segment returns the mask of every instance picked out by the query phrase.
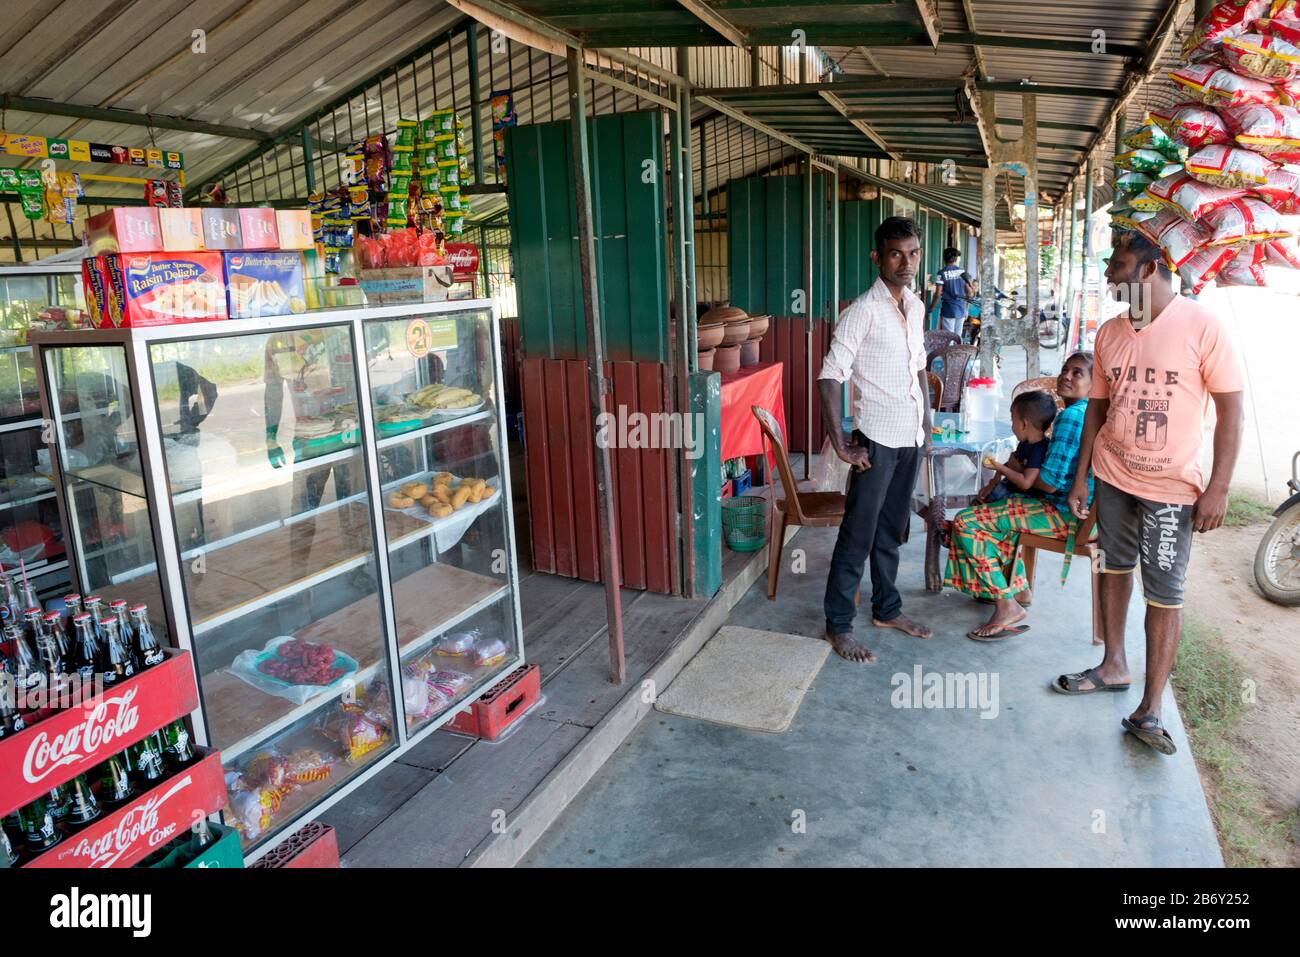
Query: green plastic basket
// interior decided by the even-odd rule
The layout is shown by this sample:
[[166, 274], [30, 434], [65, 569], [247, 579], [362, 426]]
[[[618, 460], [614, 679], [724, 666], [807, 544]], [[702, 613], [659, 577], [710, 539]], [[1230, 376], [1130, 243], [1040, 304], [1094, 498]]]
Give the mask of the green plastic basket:
[[765, 543], [767, 526], [766, 511], [766, 500], [756, 496], [742, 496], [728, 499], [722, 501], [722, 513], [724, 540], [727, 546], [733, 550], [742, 552], [759, 550]]
[[766, 499], [760, 496], [742, 495], [723, 500], [722, 505], [722, 519], [724, 528], [731, 522], [756, 516], [763, 518], [766, 513]]

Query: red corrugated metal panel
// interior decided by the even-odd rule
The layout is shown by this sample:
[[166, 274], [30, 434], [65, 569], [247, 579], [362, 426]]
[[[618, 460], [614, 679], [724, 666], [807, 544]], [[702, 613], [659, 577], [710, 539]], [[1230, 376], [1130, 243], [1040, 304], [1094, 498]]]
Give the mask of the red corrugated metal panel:
[[[590, 411], [585, 362], [537, 357], [521, 360], [528, 498], [534, 566], [537, 570], [593, 581], [600, 581], [600, 557]], [[674, 588], [675, 511], [667, 490], [673, 455], [664, 448], [626, 448], [616, 431], [633, 412], [653, 416], [666, 410], [665, 367], [657, 363], [607, 362], [604, 374], [614, 382], [607, 410], [615, 417], [610, 434], [615, 510], [623, 586], [673, 594]]]

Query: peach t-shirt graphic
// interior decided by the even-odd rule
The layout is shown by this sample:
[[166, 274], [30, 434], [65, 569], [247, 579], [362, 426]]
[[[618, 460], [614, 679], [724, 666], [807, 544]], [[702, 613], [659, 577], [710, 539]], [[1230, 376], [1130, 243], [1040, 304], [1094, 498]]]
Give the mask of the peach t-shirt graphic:
[[1155, 320], [1137, 331], [1128, 320], [1119, 316], [1105, 323], [1097, 333], [1091, 398], [1109, 399], [1108, 417], [1096, 440], [1092, 464], [1095, 475], [1113, 486], [1144, 499], [1170, 504], [1193, 504], [1206, 485], [1200, 463], [1203, 449], [1205, 417], [1211, 393], [1236, 393], [1244, 388], [1237, 353], [1222, 323], [1209, 310], [1179, 295]]

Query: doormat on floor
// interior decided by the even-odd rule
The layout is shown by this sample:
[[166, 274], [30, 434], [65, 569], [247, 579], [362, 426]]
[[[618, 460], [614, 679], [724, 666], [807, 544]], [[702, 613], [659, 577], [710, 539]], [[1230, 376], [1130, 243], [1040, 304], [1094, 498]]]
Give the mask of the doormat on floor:
[[660, 712], [777, 734], [788, 729], [804, 696], [832, 649], [824, 640], [727, 625], [719, 629], [660, 696], [655, 706]]

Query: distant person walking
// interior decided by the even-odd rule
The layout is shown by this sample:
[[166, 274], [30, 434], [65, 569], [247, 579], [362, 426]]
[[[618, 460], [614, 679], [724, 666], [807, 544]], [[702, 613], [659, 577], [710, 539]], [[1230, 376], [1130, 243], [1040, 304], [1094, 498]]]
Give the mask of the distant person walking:
[[944, 265], [935, 275], [934, 288], [926, 315], [932, 314], [937, 302], [940, 306], [940, 323], [943, 330], [962, 335], [964, 323], [968, 315], [968, 300], [974, 298], [977, 291], [972, 279], [960, 264], [960, 251], [951, 247], [944, 250]]
[[[1102, 565], [1100, 579], [1101, 630], [1106, 650], [1100, 666], [1056, 678], [1052, 689], [1068, 696], [1129, 689], [1130, 679], [1124, 644], [1126, 615], [1132, 591], [1134, 569], [1140, 566], [1146, 605], [1146, 672], [1143, 698], [1122, 726], [1154, 750], [1172, 755], [1177, 748], [1161, 722], [1161, 698], [1174, 663], [1181, 634], [1184, 585], [1194, 533], [1218, 529], [1226, 513], [1229, 483], [1241, 444], [1243, 383], [1238, 356], [1221, 321], [1198, 303], [1174, 293], [1171, 274], [1159, 249], [1135, 231], [1119, 235], [1105, 273], [1109, 289], [1129, 310], [1102, 325], [1095, 342], [1095, 368], [1075, 481], [1068, 500], [1073, 515], [1083, 519], [1089, 512], [1087, 479], [1089, 464], [1096, 479], [1095, 506]], [[1201, 470], [1205, 417], [1211, 399], [1216, 409], [1212, 470], [1207, 483]]]

